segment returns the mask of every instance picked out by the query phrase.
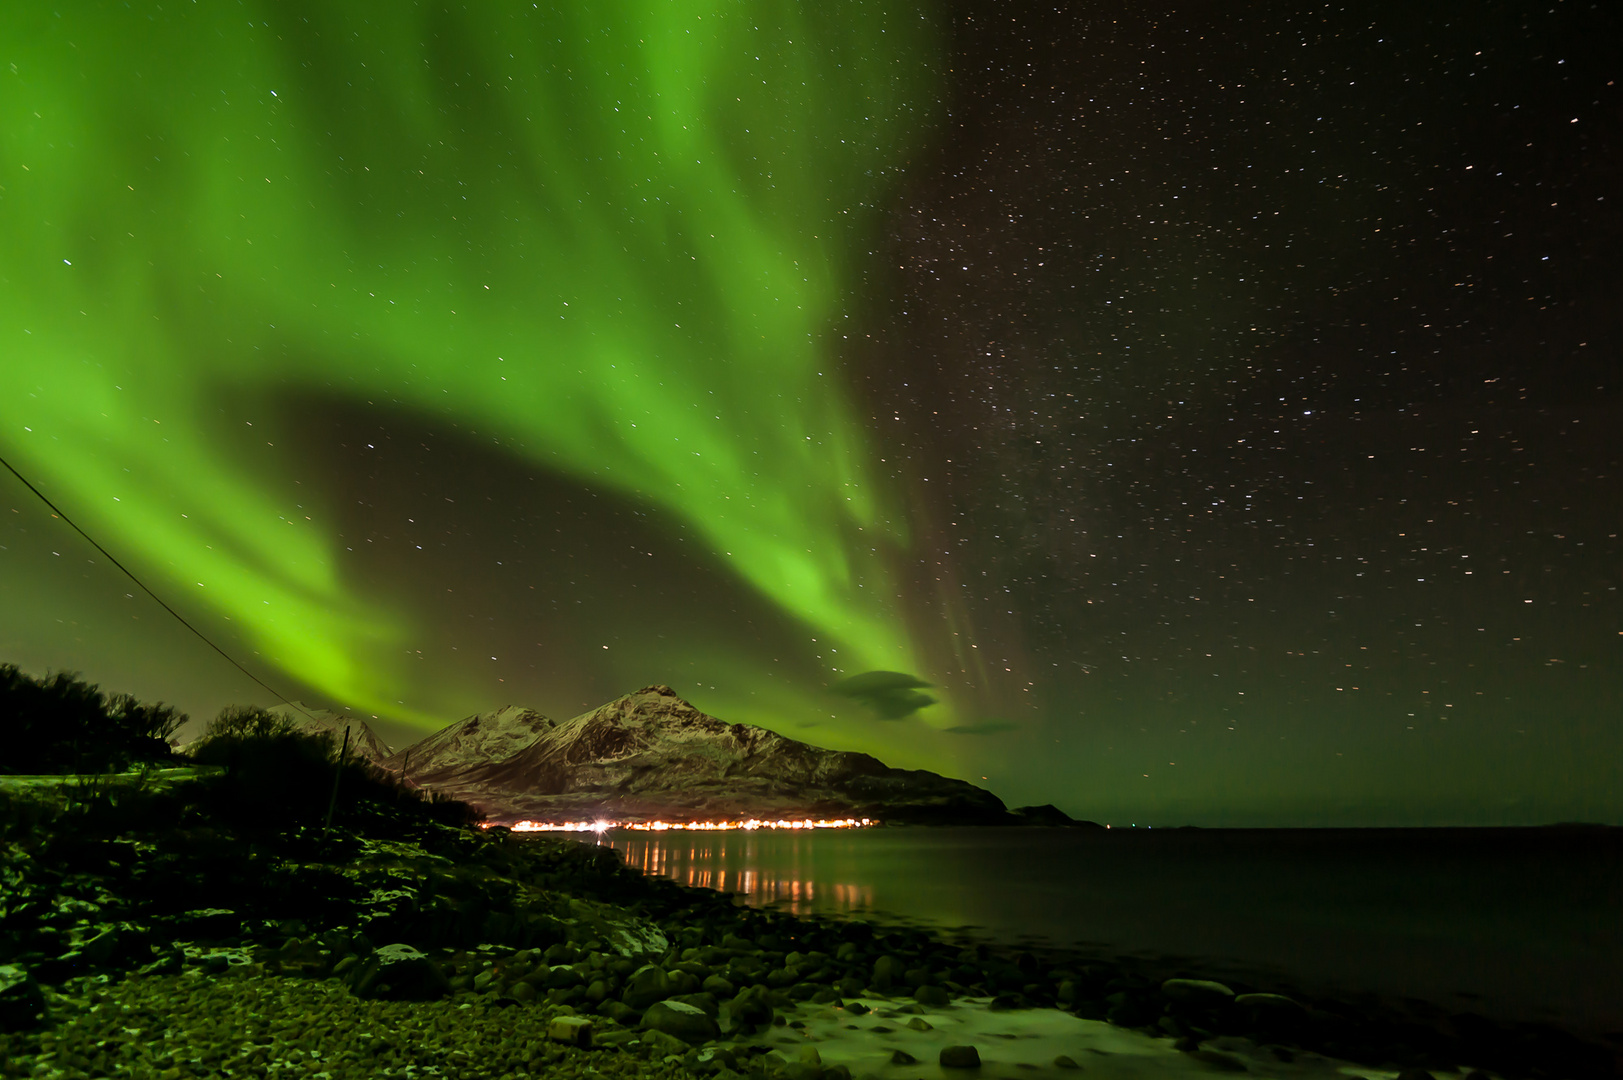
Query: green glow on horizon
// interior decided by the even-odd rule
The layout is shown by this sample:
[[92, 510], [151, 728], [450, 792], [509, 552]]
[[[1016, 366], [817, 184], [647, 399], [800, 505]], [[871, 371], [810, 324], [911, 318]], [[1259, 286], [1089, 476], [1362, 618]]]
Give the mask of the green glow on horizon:
[[0, 17], [9, 51], [0, 70], [0, 447], [87, 527], [165, 590], [230, 620], [265, 659], [339, 701], [403, 719], [444, 721], [399, 705], [390, 689], [412, 616], [345, 580], [332, 507], [318, 488], [290, 497], [299, 460], [272, 431], [243, 434], [252, 410], [298, 393], [347, 398], [461, 421], [521, 457], [684, 518], [738, 574], [841, 653], [843, 670], [918, 668], [884, 560], [907, 541], [901, 515], [873, 482], [866, 440], [824, 343], [850, 294], [849, 266], [894, 168], [924, 125], [915, 105], [932, 97], [933, 36], [920, 12], [862, 5], [642, 0], [608, 5], [482, 5], [474, 15], [397, 4], [85, 5], [61, 17], [36, 5], [11, 5]]

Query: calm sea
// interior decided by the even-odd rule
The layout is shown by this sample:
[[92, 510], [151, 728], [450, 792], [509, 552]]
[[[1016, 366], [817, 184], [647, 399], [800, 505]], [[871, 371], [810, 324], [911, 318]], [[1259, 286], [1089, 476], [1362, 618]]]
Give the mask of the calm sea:
[[1310, 993], [1410, 998], [1505, 1019], [1539, 1020], [1588, 1031], [1623, 1031], [1623, 829], [1226, 830], [1111, 830], [1103, 834], [1059, 829], [883, 828], [808, 832], [606, 834], [631, 866], [684, 883], [739, 894], [744, 903], [815, 913], [927, 925], [1005, 943], [1027, 942], [1137, 958], [1150, 966], [1181, 966], [1270, 988]]

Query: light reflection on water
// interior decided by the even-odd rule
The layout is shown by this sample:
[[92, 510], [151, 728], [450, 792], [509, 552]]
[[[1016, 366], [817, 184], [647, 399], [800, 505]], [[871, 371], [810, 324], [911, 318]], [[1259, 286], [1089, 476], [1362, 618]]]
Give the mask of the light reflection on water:
[[827, 860], [815, 857], [810, 838], [792, 834], [761, 837], [757, 834], [696, 835], [690, 838], [672, 834], [650, 837], [616, 831], [599, 841], [621, 852], [628, 867], [686, 885], [739, 895], [751, 906], [774, 906], [798, 915], [811, 913], [860, 915], [874, 913], [874, 887], [854, 880], [829, 880]]
[[1218, 977], [1231, 973], [1256, 986], [1411, 997], [1483, 1014], [1568, 1023], [1594, 1031], [1623, 1030], [1623, 936], [1615, 912], [1623, 908], [1623, 831], [1497, 830], [1118, 830], [1096, 833], [1059, 829], [881, 829], [665, 834], [610, 832], [597, 841], [618, 850], [630, 867], [684, 884], [733, 893], [750, 905], [927, 927], [1008, 943], [1042, 942], [1104, 955], [1133, 955]]

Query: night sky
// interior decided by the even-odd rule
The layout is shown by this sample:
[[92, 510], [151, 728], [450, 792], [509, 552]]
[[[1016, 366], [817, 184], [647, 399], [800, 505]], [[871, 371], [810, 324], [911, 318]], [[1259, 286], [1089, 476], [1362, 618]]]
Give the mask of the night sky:
[[[399, 743], [473, 712], [518, 702], [560, 718], [662, 681], [714, 716], [981, 782], [1004, 798], [1123, 825], [1623, 824], [1623, 439], [1623, 213], [1623, 15], [1606, 3], [1153, 4], [637, 2], [613, 6], [352, 3], [13, 5], [0, 27], [0, 454], [212, 640], [286, 697], [372, 717]], [[0, 481], [0, 658], [37, 673], [61, 668], [207, 718], [226, 703], [277, 700], [196, 639], [6, 473]]]

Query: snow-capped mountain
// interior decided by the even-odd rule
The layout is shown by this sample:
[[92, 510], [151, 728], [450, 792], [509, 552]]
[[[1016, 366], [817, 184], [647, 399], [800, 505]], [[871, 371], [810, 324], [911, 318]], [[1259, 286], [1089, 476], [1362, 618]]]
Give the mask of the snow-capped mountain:
[[331, 734], [335, 751], [344, 745], [346, 727], [348, 731], [348, 753], [351, 758], [357, 757], [379, 765], [394, 752], [363, 719], [324, 710], [313, 710], [300, 702], [278, 711], [293, 721], [300, 730], [315, 734]]
[[925, 771], [892, 769], [867, 754], [823, 750], [755, 726], [726, 723], [697, 710], [665, 685], [647, 687], [562, 723], [516, 705], [466, 718], [388, 757], [382, 765], [417, 784], [468, 801], [496, 820], [668, 819], [675, 820], [799, 817], [868, 817], [900, 822], [1001, 823], [1012, 819], [999, 798], [971, 784]]

